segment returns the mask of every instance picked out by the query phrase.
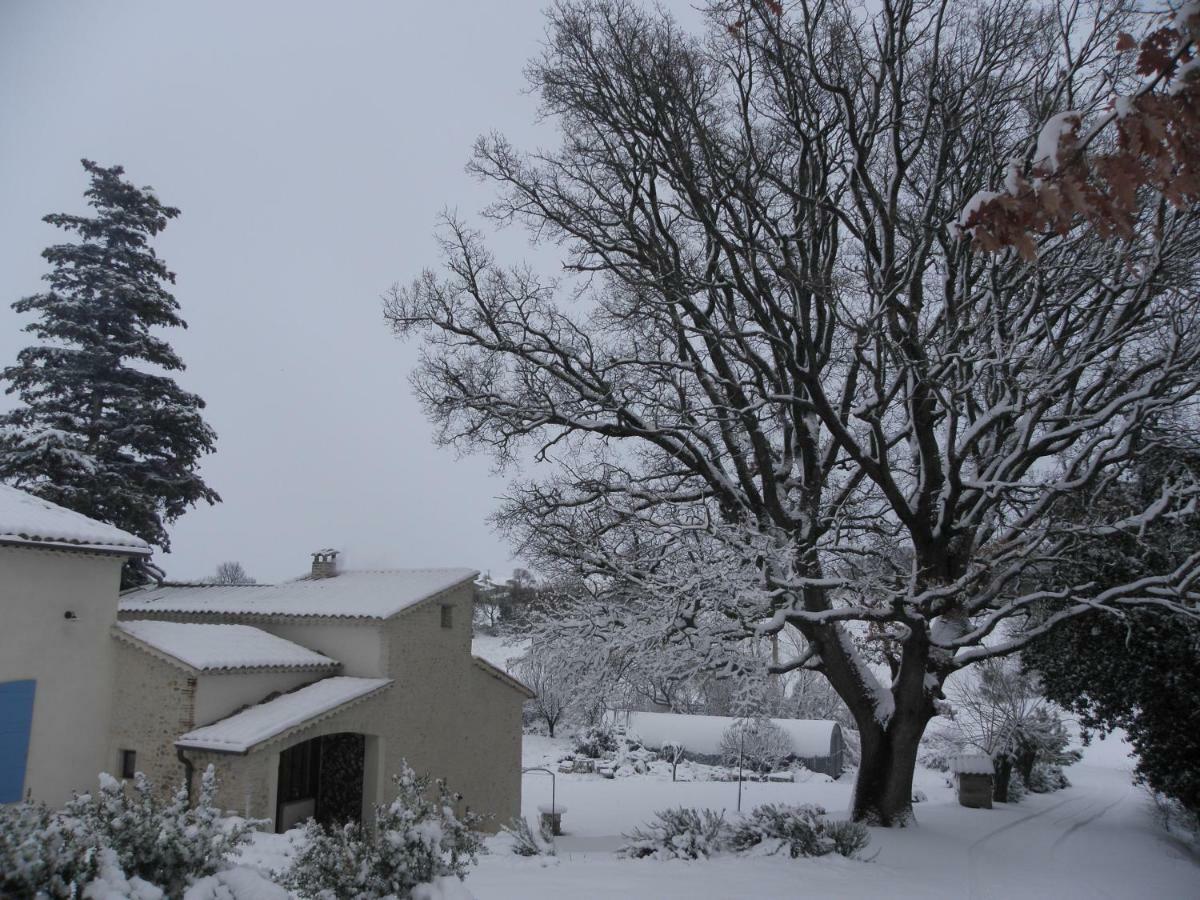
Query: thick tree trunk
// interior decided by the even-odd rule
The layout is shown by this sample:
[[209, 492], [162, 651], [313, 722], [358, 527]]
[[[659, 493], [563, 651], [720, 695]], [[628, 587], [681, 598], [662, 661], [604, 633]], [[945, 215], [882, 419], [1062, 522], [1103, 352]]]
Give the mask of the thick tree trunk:
[[1020, 753], [1017, 757], [1015, 765], [1017, 771], [1027, 786], [1031, 780], [1032, 772], [1034, 766], [1036, 762], [1037, 755], [1036, 751], [1029, 751], [1027, 750]]
[[1004, 803], [1009, 802], [1009, 789], [1013, 767], [1011, 759], [1005, 755], [994, 762], [994, 774], [993, 801]]
[[886, 728], [861, 729], [861, 763], [855, 788], [852, 815], [854, 820], [867, 824], [901, 828], [913, 822], [912, 783], [918, 748], [927, 720], [916, 715], [902, 716], [896, 715]]

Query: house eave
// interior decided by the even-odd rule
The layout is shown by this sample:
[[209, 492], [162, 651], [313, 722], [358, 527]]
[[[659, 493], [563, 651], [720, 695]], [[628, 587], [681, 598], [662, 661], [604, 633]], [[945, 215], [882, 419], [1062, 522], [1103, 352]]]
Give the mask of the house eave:
[[0, 536], [0, 546], [31, 549], [37, 549], [104, 556], [139, 557], [148, 557], [153, 552], [149, 549], [118, 545], [89, 544], [76, 542], [47, 540], [8, 535]]

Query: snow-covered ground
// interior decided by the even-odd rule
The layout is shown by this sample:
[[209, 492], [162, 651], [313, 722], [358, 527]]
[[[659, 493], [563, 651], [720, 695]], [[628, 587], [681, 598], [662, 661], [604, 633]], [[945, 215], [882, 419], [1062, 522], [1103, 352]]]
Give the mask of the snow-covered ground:
[[[941, 773], [919, 770], [916, 784], [929, 798], [917, 806], [917, 826], [902, 830], [873, 829], [866, 862], [832, 857], [802, 860], [727, 857], [695, 862], [616, 859], [612, 852], [621, 842], [621, 834], [650, 818], [654, 811], [674, 804], [735, 810], [737, 784], [716, 782], [670, 782], [669, 775], [655, 774], [609, 780], [587, 775], [557, 775], [557, 802], [567, 808], [556, 860], [525, 859], [501, 852], [502, 838], [493, 842], [494, 854], [483, 858], [466, 883], [479, 900], [532, 900], [536, 898], [652, 898], [656, 900], [815, 898], [1015, 898], [1200, 898], [1200, 863], [1166, 837], [1153, 822], [1145, 794], [1131, 784], [1126, 750], [1112, 739], [1089, 748], [1082, 763], [1067, 770], [1074, 787], [1054, 794], [1027, 796], [1021, 803], [977, 811], [958, 806]], [[765, 802], [820, 803], [836, 818], [847, 810], [852, 784], [849, 778], [835, 783], [817, 775], [805, 784], [744, 784], [743, 807]], [[524, 812], [534, 822], [538, 806], [549, 802], [549, 777], [533, 772], [525, 776]], [[526, 736], [526, 765], [540, 765], [558, 756], [567, 742]]]
[[[613, 854], [625, 833], [649, 819], [657, 809], [682, 805], [735, 811], [737, 783], [697, 780], [670, 781], [669, 766], [657, 763], [650, 773], [608, 780], [596, 775], [556, 774], [557, 804], [566, 807], [557, 858], [520, 858], [508, 852], [508, 837], [495, 837], [465, 884], [478, 900], [636, 900], [772, 900], [776, 898], [883, 898], [887, 900], [983, 898], [1069, 900], [1088, 898], [1200, 898], [1200, 861], [1170, 839], [1154, 822], [1145, 793], [1131, 784], [1126, 747], [1111, 738], [1088, 749], [1083, 762], [1067, 769], [1073, 787], [1051, 795], [1029, 795], [1018, 804], [977, 811], [959, 807], [942, 774], [920, 768], [916, 785], [929, 799], [917, 805], [917, 826], [905, 829], [873, 829], [865, 861], [834, 856], [812, 859], [725, 856], [694, 862], [620, 859]], [[853, 782], [815, 775], [803, 783], [744, 783], [743, 808], [767, 802], [819, 803], [835, 818], [845, 815]], [[285, 864], [289, 836], [261, 835], [243, 861], [267, 870]], [[525, 736], [525, 766], [555, 766], [570, 746], [566, 740]], [[525, 775], [523, 808], [531, 823], [536, 821], [537, 807], [550, 802], [550, 778], [541, 772]], [[680, 778], [704, 778], [706, 769], [683, 766]]]

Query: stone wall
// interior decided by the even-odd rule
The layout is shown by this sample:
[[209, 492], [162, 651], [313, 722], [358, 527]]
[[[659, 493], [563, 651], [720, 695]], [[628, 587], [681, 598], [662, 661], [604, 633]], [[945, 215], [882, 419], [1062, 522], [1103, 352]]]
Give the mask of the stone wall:
[[147, 776], [159, 791], [165, 794], [177, 789], [184, 781], [184, 769], [175, 752], [174, 740], [194, 727], [196, 679], [186, 671], [114, 637], [110, 639], [117, 649], [117, 658], [112, 727], [112, 771], [115, 775], [121, 750], [130, 749], [136, 752], [136, 768]]
[[[521, 785], [521, 711], [524, 695], [474, 664], [470, 649], [474, 585], [466, 584], [380, 623], [382, 668], [377, 674], [392, 678], [396, 684], [376, 696], [243, 756], [187, 751], [198, 775], [210, 761], [216, 765], [220, 782], [219, 805], [259, 819], [275, 816], [279, 753], [284, 749], [320, 735], [347, 732], [368, 735], [364, 786], [365, 806], [392, 799], [390, 779], [404, 761], [421, 773], [448, 780], [449, 788], [463, 795], [465, 807], [489, 816], [488, 829], [494, 831], [519, 813]], [[450, 628], [443, 628], [443, 607], [449, 607]]]
[[959, 802], [964, 807], [992, 809], [993, 785], [993, 775], [965, 774], [958, 774], [957, 779], [957, 785]]

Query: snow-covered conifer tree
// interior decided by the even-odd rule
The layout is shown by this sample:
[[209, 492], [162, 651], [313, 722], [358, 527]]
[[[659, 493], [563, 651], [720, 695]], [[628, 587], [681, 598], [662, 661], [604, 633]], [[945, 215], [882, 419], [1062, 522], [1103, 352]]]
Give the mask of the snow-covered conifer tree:
[[186, 327], [176, 300], [166, 286], [176, 278], [148, 244], [180, 211], [161, 203], [150, 187], [139, 188], [122, 178], [122, 166], [105, 167], [83, 159], [92, 184], [85, 194], [95, 215], [50, 214], [43, 221], [79, 236], [80, 241], [49, 246], [42, 254], [52, 268], [44, 277], [50, 289], [14, 302], [15, 311], [37, 316], [26, 328], [39, 342], [19, 352], [17, 363], [2, 371], [8, 393], [17, 393], [23, 405], [0, 417], [0, 478], [51, 501], [122, 528], [166, 550], [170, 547], [165, 526], [201, 500], [214, 503], [220, 499], [196, 471], [200, 456], [213, 450], [216, 435], [201, 417], [204, 401], [183, 389], [167, 373], [182, 370], [185, 365], [169, 344], [155, 333], [157, 328]]

